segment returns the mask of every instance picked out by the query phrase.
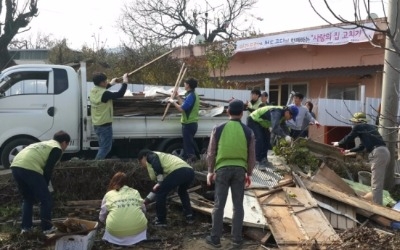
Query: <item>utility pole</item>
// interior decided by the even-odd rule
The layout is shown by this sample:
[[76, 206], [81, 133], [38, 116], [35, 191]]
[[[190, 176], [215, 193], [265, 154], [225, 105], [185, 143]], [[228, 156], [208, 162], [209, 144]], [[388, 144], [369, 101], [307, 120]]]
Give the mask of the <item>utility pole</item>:
[[385, 48], [386, 46], [385, 55], [382, 90], [381, 103], [381, 114], [379, 121], [381, 127], [379, 131], [383, 137], [387, 145], [391, 155], [390, 162], [385, 175], [385, 189], [389, 189], [393, 187], [394, 183], [394, 170], [395, 160], [397, 157], [396, 151], [397, 131], [398, 124], [397, 123], [397, 119], [399, 96], [398, 97], [399, 89], [399, 81], [400, 79], [398, 70], [400, 69], [400, 51], [394, 52], [395, 47], [400, 48], [400, 18], [398, 18], [400, 12], [397, 8], [397, 0], [388, 0], [388, 13], [387, 20], [390, 34], [392, 35], [397, 34], [393, 38], [393, 44], [390, 38], [386, 36]]

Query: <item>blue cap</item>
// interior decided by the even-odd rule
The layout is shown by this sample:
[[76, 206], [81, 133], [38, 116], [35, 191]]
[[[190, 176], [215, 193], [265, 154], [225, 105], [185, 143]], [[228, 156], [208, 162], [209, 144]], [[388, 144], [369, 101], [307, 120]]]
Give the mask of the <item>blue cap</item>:
[[239, 115], [243, 112], [244, 108], [244, 102], [238, 99], [234, 99], [229, 103], [228, 108], [228, 109], [231, 115]]
[[296, 106], [292, 105], [288, 107], [288, 110], [292, 116], [292, 118], [295, 122], [296, 120], [296, 118], [299, 112], [299, 110]]

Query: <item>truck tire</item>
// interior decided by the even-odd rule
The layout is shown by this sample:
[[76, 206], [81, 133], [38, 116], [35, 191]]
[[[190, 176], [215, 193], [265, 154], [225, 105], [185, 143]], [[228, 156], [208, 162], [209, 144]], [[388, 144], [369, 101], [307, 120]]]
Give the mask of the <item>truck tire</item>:
[[179, 142], [175, 142], [167, 146], [165, 150], [164, 149], [165, 153], [167, 153], [172, 154], [178, 156], [178, 157], [182, 157], [183, 153], [183, 143]]
[[4, 168], [8, 169], [10, 167], [11, 163], [14, 158], [22, 149], [31, 144], [37, 142], [32, 139], [26, 138], [18, 138], [20, 139], [13, 140], [8, 143], [5, 145], [1, 155], [1, 162]]

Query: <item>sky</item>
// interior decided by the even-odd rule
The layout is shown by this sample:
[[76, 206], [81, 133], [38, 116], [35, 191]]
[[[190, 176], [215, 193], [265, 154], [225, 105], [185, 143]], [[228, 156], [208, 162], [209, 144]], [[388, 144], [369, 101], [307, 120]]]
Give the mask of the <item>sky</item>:
[[[74, 49], [79, 49], [84, 45], [94, 48], [100, 44], [108, 48], [118, 47], [122, 41], [128, 41], [122, 31], [118, 28], [117, 21], [121, 14], [125, 2], [132, 2], [127, 0], [38, 0], [39, 16], [32, 19], [30, 26], [30, 30], [17, 36], [17, 38], [26, 37], [36, 37], [38, 33], [46, 35], [51, 34], [53, 38], [59, 39], [66, 38], [70, 47]], [[264, 34], [305, 28], [324, 25], [326, 24], [313, 10], [310, 5], [308, 0], [258, 0], [257, 4], [243, 16], [241, 22], [243, 26], [253, 25], [256, 30]], [[353, 15], [352, 0], [327, 0], [332, 4], [333, 10], [342, 16], [351, 19]], [[312, 0], [317, 10], [334, 23], [338, 23], [329, 15], [324, 5], [322, 0]], [[371, 12], [376, 13], [379, 17], [383, 17], [382, 4], [380, 0], [371, 0]], [[213, 7], [218, 6], [225, 1], [219, 0], [207, 0]], [[202, 0], [190, 0], [196, 3], [204, 1]], [[387, 1], [383, 1], [385, 8], [387, 5]], [[366, 12], [363, 11], [364, 15], [366, 18]]]

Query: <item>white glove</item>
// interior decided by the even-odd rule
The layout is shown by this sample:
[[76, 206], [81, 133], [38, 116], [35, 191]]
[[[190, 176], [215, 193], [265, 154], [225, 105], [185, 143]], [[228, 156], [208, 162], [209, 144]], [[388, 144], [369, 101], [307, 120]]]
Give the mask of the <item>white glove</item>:
[[344, 150], [345, 155], [346, 154], [350, 153], [350, 150]]
[[155, 198], [156, 194], [154, 192], [150, 192], [147, 196], [146, 199], [150, 200], [148, 201], [153, 201]]
[[291, 143], [292, 139], [291, 137], [287, 135], [286, 137], [285, 135], [285, 139], [287, 143]]
[[332, 142], [332, 145], [335, 147], [339, 147], [339, 142]]
[[123, 83], [128, 83], [128, 73], [125, 73], [123, 76]]
[[174, 98], [169, 98], [168, 101], [169, 103], [173, 104], [177, 102], [177, 100], [172, 99]]
[[52, 181], [49, 181], [48, 188], [48, 189], [50, 193], [54, 192], [53, 186], [51, 182]]
[[117, 78], [113, 78], [109, 83], [111, 85], [115, 85], [117, 82]]

